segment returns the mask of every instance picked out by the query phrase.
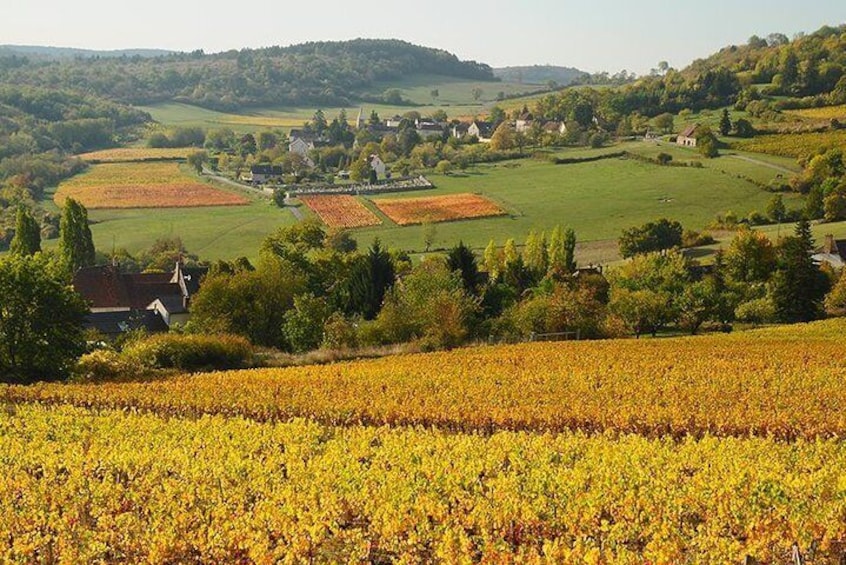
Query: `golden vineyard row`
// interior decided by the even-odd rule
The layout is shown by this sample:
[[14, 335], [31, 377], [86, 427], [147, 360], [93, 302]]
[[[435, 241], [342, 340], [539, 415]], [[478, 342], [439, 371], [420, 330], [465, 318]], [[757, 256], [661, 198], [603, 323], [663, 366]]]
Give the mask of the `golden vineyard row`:
[[300, 420], [282, 425], [215, 416], [183, 420], [121, 412], [27, 405], [0, 411], [0, 563], [358, 563], [367, 562], [671, 564], [740, 563], [747, 553], [764, 562], [784, 562], [793, 542], [816, 555], [815, 563], [836, 562], [846, 538], [846, 445], [834, 439], [787, 443], [761, 438], [649, 439], [635, 435], [536, 434], [502, 431], [486, 437], [407, 428], [329, 427]]
[[581, 430], [591, 432], [607, 430], [651, 436], [667, 435], [772, 436], [784, 439], [843, 436], [846, 431], [846, 341], [842, 337], [846, 322], [836, 320], [801, 328], [724, 336], [654, 340], [625, 340], [486, 347], [299, 368], [248, 370], [189, 376], [151, 382], [64, 385], [58, 384], [0, 388], [0, 398], [12, 403], [36, 401], [51, 404], [71, 404], [89, 407], [142, 409], [169, 416], [236, 415], [263, 421], [281, 421], [300, 416], [330, 425], [422, 425], [457, 431], [534, 430], [539, 431]]

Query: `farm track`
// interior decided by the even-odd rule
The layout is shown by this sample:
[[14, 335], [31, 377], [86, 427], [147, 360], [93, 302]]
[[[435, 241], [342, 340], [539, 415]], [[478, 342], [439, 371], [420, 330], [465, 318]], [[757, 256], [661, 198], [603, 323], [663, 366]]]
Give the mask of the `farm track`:
[[780, 172], [792, 175], [796, 172], [784, 167], [756, 159], [747, 156], [739, 155], [729, 155], [732, 157], [738, 159], [761, 166], [776, 170]]

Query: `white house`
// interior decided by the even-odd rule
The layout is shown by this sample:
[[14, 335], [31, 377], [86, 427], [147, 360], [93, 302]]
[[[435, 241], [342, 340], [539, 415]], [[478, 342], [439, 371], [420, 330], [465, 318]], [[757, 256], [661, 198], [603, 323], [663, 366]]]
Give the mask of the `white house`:
[[468, 126], [467, 134], [470, 136], [474, 136], [482, 142], [490, 141], [493, 134], [494, 128], [492, 122], [475, 121]]
[[515, 124], [515, 131], [524, 133], [529, 131], [532, 126], [533, 120], [533, 116], [529, 113], [524, 113], [516, 119]]
[[370, 156], [370, 165], [372, 170], [376, 172], [377, 177], [385, 177], [387, 169], [385, 164], [378, 155], [374, 154]]

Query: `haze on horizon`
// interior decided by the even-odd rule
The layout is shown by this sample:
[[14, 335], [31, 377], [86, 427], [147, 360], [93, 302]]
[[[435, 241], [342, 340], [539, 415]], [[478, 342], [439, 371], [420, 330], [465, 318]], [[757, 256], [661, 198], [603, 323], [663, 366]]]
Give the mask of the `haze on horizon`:
[[643, 75], [663, 59], [678, 69], [725, 46], [744, 43], [752, 34], [763, 37], [776, 31], [791, 36], [799, 32], [812, 32], [822, 26], [846, 23], [846, 3], [841, 0], [763, 0], [691, 2], [672, 0], [601, 0], [586, 3], [569, 0], [467, 0], [463, 2], [430, 0], [414, 11], [409, 4], [383, 0], [338, 1], [287, 4], [265, 0], [254, 0], [239, 12], [236, 5], [220, 6], [195, 0], [179, 2], [148, 0], [131, 12], [105, 0], [78, 0], [72, 3], [55, 0], [34, 0], [19, 3], [0, 20], [0, 44], [37, 45], [104, 50], [146, 48], [210, 52], [362, 37], [399, 39], [452, 52], [462, 59], [472, 59], [495, 66], [547, 64], [576, 67], [591, 72], [629, 70]]

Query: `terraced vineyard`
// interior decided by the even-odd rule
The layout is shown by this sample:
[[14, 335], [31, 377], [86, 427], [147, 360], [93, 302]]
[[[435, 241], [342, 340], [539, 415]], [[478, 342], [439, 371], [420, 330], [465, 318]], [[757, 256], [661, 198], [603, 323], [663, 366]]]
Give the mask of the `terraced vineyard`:
[[762, 563], [786, 563], [795, 542], [808, 563], [838, 563], [846, 544], [846, 406], [845, 321], [833, 321], [726, 336], [489, 347], [324, 366], [187, 376], [152, 382], [0, 387], [0, 540], [0, 561], [129, 562], [337, 562], [714, 563], [741, 563], [748, 554]]

